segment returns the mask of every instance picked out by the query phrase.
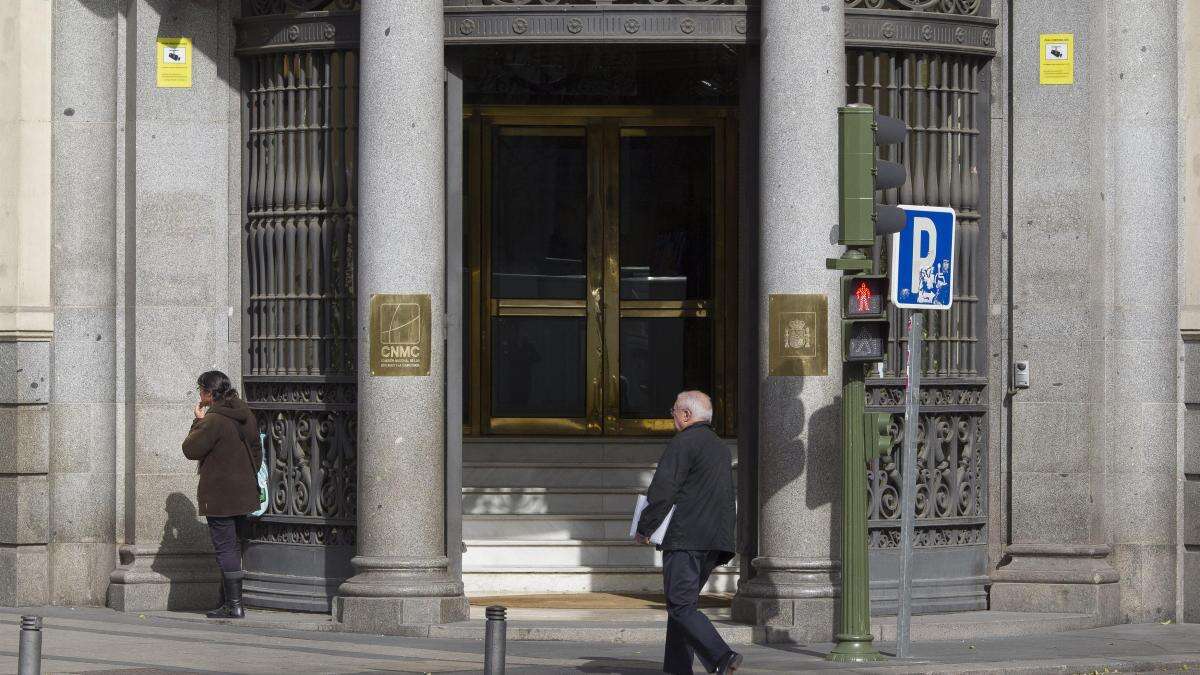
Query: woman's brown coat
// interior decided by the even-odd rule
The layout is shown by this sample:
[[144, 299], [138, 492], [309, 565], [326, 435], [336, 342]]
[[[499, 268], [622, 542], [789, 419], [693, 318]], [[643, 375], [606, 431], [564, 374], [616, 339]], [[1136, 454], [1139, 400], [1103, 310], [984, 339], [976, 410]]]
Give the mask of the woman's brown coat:
[[214, 402], [203, 418], [194, 420], [189, 433], [182, 446], [184, 455], [189, 459], [199, 461], [198, 514], [204, 516], [235, 516], [255, 512], [259, 507], [257, 474], [262, 458], [262, 450], [255, 416], [245, 402], [234, 396]]

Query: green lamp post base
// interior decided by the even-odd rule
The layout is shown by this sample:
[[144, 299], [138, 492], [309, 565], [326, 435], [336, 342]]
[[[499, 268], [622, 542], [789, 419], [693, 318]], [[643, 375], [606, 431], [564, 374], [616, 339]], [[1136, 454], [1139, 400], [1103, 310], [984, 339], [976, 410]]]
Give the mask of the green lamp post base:
[[887, 658], [874, 649], [872, 642], [874, 638], [870, 635], [846, 635], [840, 634], [835, 637], [838, 644], [826, 657], [828, 661], [853, 663], [883, 661]]

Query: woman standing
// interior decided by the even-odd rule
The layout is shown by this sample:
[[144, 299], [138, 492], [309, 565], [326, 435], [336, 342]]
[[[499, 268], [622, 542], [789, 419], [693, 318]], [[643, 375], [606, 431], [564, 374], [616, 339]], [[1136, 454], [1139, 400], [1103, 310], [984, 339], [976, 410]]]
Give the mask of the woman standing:
[[198, 378], [199, 402], [196, 406], [190, 431], [182, 446], [187, 459], [199, 461], [198, 512], [207, 519], [218, 565], [222, 575], [224, 604], [206, 615], [210, 618], [243, 618], [241, 553], [237, 532], [246, 515], [259, 509], [257, 469], [263, 458], [255, 415], [233, 388], [229, 378], [221, 371], [207, 371]]

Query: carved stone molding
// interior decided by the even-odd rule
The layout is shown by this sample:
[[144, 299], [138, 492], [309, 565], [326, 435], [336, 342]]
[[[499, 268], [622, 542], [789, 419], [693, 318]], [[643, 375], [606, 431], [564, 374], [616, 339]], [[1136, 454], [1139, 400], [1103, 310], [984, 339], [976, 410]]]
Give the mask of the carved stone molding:
[[860, 8], [876, 10], [885, 9], [917, 11], [929, 13], [937, 13], [967, 15], [978, 15], [986, 9], [984, 0], [844, 0], [844, 5], [847, 9], [852, 8]]
[[236, 20], [236, 52], [240, 57], [257, 53], [328, 49], [357, 49], [360, 39], [360, 13], [353, 11], [334, 12], [316, 12], [298, 16], [281, 15], [250, 17]]
[[845, 44], [847, 48], [861, 48], [895, 50], [913, 50], [994, 56], [997, 20], [993, 18], [955, 14], [874, 9], [857, 9], [848, 7], [845, 11]]
[[448, 6], [444, 8], [445, 40], [447, 44], [475, 44], [586, 43], [676, 42], [696, 44], [713, 43], [742, 44], [756, 40], [758, 33], [758, 9], [741, 4], [601, 4], [593, 5], [545, 4], [531, 2], [527, 4], [503, 4], [475, 6]]

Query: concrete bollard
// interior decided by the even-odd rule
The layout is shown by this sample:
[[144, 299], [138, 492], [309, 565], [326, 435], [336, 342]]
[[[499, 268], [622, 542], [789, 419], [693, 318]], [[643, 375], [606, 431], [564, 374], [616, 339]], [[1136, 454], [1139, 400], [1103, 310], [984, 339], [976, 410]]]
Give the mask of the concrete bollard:
[[41, 617], [33, 616], [21, 616], [21, 622], [19, 644], [18, 675], [39, 675], [40, 671], [41, 657], [42, 623]]
[[505, 675], [506, 629], [506, 608], [502, 606], [490, 606], [486, 608], [485, 645], [485, 658], [484, 671], [485, 675]]

